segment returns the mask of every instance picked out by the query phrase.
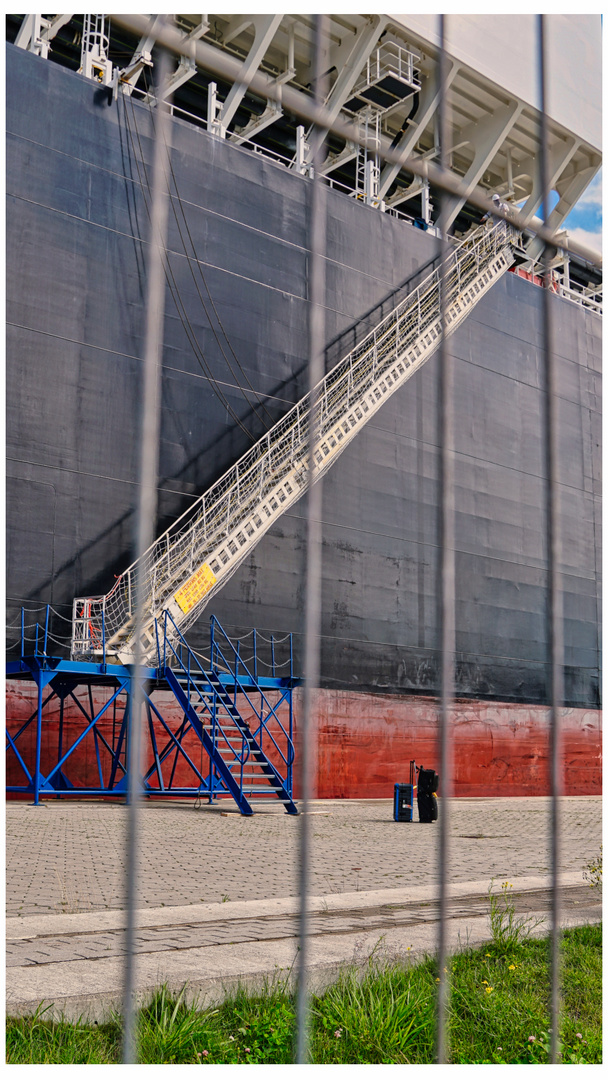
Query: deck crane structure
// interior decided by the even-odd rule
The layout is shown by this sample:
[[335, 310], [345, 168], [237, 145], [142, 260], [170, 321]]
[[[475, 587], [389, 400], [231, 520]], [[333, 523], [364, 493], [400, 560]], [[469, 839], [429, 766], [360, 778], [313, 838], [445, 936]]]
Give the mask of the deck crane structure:
[[[376, 412], [435, 352], [440, 342], [440, 274], [437, 268], [331, 370], [318, 386], [320, 418], [313, 470], [309, 466], [309, 394], [302, 399], [144, 553], [144, 575], [142, 662], [156, 663], [159, 632], [173, 638], [184, 634], [279, 517], [302, 496], [311, 482], [323, 475]], [[499, 222], [490, 227], [482, 227], [449, 251], [445, 276], [447, 292], [445, 310], [446, 333], [452, 333], [515, 260], [512, 249], [514, 235], [507, 223]], [[135, 650], [136, 564], [122, 573], [109, 593], [101, 597], [76, 598], [73, 607], [72, 660], [94, 658], [103, 652], [108, 662], [133, 663]]]

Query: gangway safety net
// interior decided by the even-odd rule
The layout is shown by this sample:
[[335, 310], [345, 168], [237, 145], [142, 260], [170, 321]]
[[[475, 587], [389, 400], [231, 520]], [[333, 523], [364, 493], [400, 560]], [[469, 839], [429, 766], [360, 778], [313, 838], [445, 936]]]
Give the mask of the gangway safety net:
[[[425, 279], [353, 349], [334, 366], [316, 388], [317, 420], [314, 461], [310, 464], [310, 394], [305, 396], [207, 491], [144, 554], [141, 569], [134, 563], [120, 575], [110, 592], [101, 597], [76, 598], [73, 608], [72, 660], [101, 655], [126, 663], [134, 662], [138, 580], [143, 588], [141, 659], [153, 667], [157, 653], [159, 626], [177, 627], [182, 634], [196, 621], [208, 602], [222, 588], [269, 529], [334, 462], [385, 401], [416, 372], [438, 348], [441, 338], [440, 271], [438, 267]], [[502, 221], [491, 227], [480, 227], [469, 238], [450, 248], [444, 268], [446, 335], [453, 332], [514, 261], [512, 246], [516, 234]], [[171, 618], [160, 619], [166, 610]]]

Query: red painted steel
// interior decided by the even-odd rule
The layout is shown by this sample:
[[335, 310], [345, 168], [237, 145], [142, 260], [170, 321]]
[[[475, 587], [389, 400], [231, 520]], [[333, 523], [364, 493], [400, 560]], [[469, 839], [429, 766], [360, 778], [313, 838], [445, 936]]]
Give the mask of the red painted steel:
[[[408, 782], [410, 760], [438, 770], [437, 727], [437, 702], [423, 697], [394, 697], [346, 692], [320, 691], [318, 711], [318, 798], [392, 797], [394, 782]], [[455, 700], [453, 708], [453, 766], [455, 796], [529, 796], [549, 794], [548, 753], [548, 709], [540, 706], [470, 700]], [[579, 708], [563, 710], [564, 794], [601, 794], [601, 712]]]
[[[317, 698], [317, 741], [316, 794], [318, 798], [392, 798], [394, 783], [408, 781], [410, 759], [438, 770], [437, 733], [437, 706], [434, 699], [416, 696], [392, 696], [321, 690]], [[527, 796], [548, 795], [548, 710], [541, 706], [471, 700], [455, 700], [453, 714], [454, 791], [456, 796]], [[578, 708], [563, 711], [563, 761], [565, 794], [600, 794], [602, 778], [601, 757], [601, 711]], [[16, 681], [7, 684], [7, 727], [13, 734], [35, 709], [37, 692], [32, 682]], [[42, 772], [51, 760], [56, 763], [60, 703], [55, 697], [43, 713]], [[68, 770], [71, 778], [83, 783], [97, 783], [97, 767], [92, 739], [86, 738], [74, 754]], [[181, 721], [181, 714], [171, 694], [159, 690], [152, 698], [174, 732]], [[65, 705], [64, 747], [68, 747], [82, 729], [83, 717], [69, 699]], [[29, 764], [34, 758], [35, 722], [18, 743]], [[7, 758], [7, 784], [23, 782], [22, 773], [10, 751]], [[176, 781], [188, 786], [197, 783], [194, 775], [185, 761], [176, 771]], [[200, 744], [192, 733], [184, 741], [197, 767], [201, 764]], [[111, 690], [95, 686], [92, 697], [97, 711], [107, 700]], [[99, 724], [106, 738], [111, 742], [112, 710]], [[296, 727], [302, 691], [294, 694]], [[157, 723], [157, 738], [161, 746], [166, 738]], [[88, 701], [84, 687], [78, 691], [86, 709]]]

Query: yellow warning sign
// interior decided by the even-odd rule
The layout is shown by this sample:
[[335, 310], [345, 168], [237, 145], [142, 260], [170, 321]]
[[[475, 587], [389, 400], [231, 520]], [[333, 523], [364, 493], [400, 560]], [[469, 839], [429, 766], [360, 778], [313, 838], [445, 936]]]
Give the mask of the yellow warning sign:
[[216, 582], [216, 577], [207, 563], [204, 563], [200, 569], [188, 579], [185, 583], [176, 593], [174, 598], [185, 615], [207, 594]]

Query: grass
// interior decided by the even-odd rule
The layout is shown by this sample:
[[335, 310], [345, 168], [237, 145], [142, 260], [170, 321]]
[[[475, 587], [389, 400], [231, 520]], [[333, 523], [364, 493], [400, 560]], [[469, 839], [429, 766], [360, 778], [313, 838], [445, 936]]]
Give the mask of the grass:
[[[498, 934], [490, 945], [460, 952], [451, 960], [450, 1059], [453, 1063], [545, 1063], [548, 1057], [548, 941], [526, 938], [525, 927], [507, 944]], [[312, 999], [312, 1054], [315, 1063], [432, 1063], [437, 967], [431, 958], [411, 968], [384, 962], [376, 956], [364, 972], [345, 971], [334, 986]], [[294, 997], [279, 980], [258, 995], [239, 990], [218, 1008], [199, 1011], [162, 987], [139, 1015], [140, 1062], [145, 1063], [288, 1063], [293, 1061]], [[562, 1061], [566, 1063], [601, 1063], [601, 926], [587, 926], [564, 932], [562, 940]], [[120, 1061], [120, 1018], [98, 1025], [49, 1022], [40, 1009], [35, 1017], [7, 1020], [7, 1062], [12, 1063], [116, 1063]]]

